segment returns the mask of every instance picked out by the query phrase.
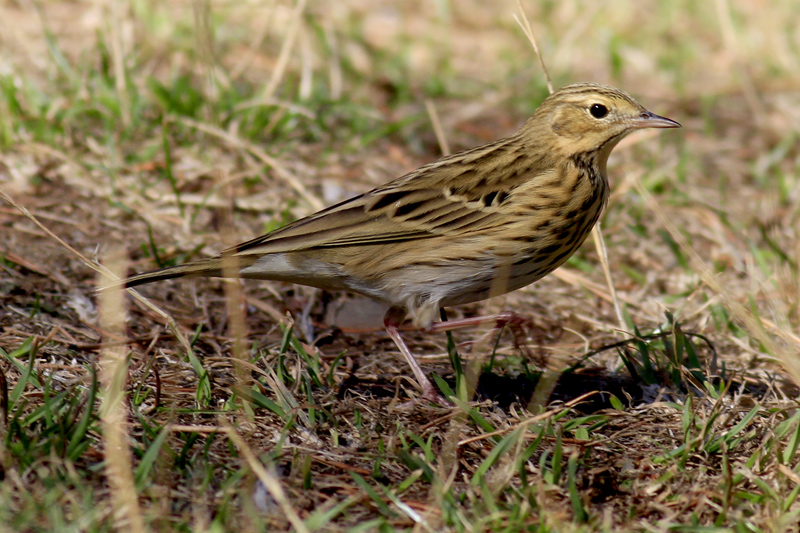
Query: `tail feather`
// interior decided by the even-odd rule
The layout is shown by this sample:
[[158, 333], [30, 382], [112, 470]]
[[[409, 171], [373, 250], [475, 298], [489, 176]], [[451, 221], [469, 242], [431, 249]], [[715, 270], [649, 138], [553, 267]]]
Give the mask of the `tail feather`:
[[211, 277], [222, 277], [222, 259], [219, 257], [211, 258], [156, 270], [139, 274], [99, 287], [97, 291], [101, 291], [113, 288], [123, 289], [130, 288], [149, 283], [154, 282], [188, 276]]
[[129, 288], [153, 282], [188, 276], [213, 277], [222, 277], [222, 271], [221, 259], [217, 257], [161, 269], [132, 276], [122, 281], [125, 288]]

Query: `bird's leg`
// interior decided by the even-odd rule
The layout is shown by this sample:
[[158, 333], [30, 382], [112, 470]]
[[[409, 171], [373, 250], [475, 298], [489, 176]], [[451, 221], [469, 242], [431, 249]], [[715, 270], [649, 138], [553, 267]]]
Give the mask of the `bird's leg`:
[[384, 323], [386, 330], [396, 345], [411, 368], [416, 380], [423, 392], [422, 397], [432, 402], [442, 405], [451, 405], [448, 401], [442, 397], [423, 371], [402, 338], [398, 329], [405, 317], [406, 312], [403, 308], [397, 307], [392, 307], [387, 312], [384, 318]]
[[464, 318], [438, 322], [433, 324], [425, 330], [426, 332], [435, 333], [467, 328], [484, 324], [494, 323], [495, 328], [500, 328], [507, 325], [513, 328], [520, 328], [525, 325], [530, 324], [531, 320], [528, 318], [513, 312], [507, 312], [499, 314]]
[[519, 339], [525, 339], [524, 327], [533, 325], [531, 319], [513, 312], [505, 312], [500, 314], [463, 318], [438, 322], [433, 324], [423, 331], [433, 333], [444, 332], [473, 327], [485, 324], [493, 324], [493, 329], [498, 330], [505, 326], [509, 326], [514, 337], [514, 343], [516, 348], [521, 350], [531, 358], [531, 355], [526, 347], [519, 343]]

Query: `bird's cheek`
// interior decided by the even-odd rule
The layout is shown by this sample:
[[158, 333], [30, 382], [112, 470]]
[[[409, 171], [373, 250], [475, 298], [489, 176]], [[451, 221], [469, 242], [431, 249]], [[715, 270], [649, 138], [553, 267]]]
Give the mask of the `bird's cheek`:
[[573, 129], [569, 123], [563, 122], [558, 123], [554, 123], [552, 129], [555, 134], [560, 137], [574, 137], [575, 135]]
[[562, 111], [556, 111], [552, 116], [550, 122], [552, 130], [556, 135], [563, 136], [565, 133], [565, 129], [567, 129], [569, 125], [569, 122]]
[[586, 129], [586, 125], [571, 114], [561, 112], [557, 112], [553, 117], [551, 124], [552, 129], [555, 134], [564, 137], [575, 137], [580, 135]]

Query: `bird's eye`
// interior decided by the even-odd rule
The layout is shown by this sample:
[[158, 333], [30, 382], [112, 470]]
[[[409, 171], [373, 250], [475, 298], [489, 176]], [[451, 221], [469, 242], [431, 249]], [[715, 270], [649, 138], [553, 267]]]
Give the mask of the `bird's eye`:
[[589, 110], [592, 116], [599, 119], [607, 115], [608, 109], [604, 105], [600, 104], [592, 104]]

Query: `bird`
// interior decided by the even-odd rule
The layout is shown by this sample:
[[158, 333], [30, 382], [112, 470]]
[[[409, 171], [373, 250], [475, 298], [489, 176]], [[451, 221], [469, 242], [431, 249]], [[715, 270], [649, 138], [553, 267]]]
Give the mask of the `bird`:
[[476, 323], [474, 318], [437, 323], [441, 308], [475, 302], [527, 286], [558, 268], [580, 247], [599, 218], [609, 198], [607, 163], [611, 151], [624, 136], [643, 128], [680, 128], [679, 122], [651, 113], [623, 90], [595, 83], [575, 83], [563, 87], [545, 98], [516, 133], [493, 142], [445, 156], [371, 190], [293, 222], [271, 232], [222, 251], [219, 255], [128, 277], [119, 283], [126, 288], [183, 276], [223, 277], [231, 272], [238, 277], [288, 282], [325, 289], [355, 292], [390, 305], [384, 319], [385, 329], [410, 367], [426, 401], [447, 403], [424, 373], [398, 331], [407, 318], [421, 331], [436, 332]]

